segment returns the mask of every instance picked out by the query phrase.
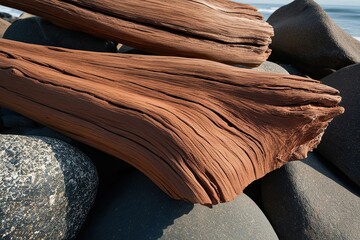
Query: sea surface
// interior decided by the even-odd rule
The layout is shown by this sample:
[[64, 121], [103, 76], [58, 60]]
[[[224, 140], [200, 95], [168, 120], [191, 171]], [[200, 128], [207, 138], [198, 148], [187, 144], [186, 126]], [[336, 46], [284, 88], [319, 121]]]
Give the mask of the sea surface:
[[[360, 6], [352, 6], [330, 5], [321, 5], [325, 10], [332, 18], [337, 24], [352, 36], [360, 41]], [[250, 4], [258, 8], [263, 15], [266, 20], [274, 11], [283, 5], [279, 4], [268, 3], [264, 4]], [[19, 16], [22, 12], [17, 10], [5, 7], [0, 5], [0, 12], [7, 12], [15, 16]]]
[[[360, 41], [360, 6], [352, 6], [330, 5], [321, 5], [327, 13], [340, 27], [351, 35], [355, 38]], [[283, 5], [280, 4], [250, 4], [258, 8], [266, 20], [275, 11]]]

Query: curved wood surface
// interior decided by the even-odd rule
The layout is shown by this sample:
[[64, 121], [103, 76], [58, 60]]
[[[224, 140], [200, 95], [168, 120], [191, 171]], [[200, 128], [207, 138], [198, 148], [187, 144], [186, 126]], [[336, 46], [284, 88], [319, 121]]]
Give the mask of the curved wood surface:
[[239, 64], [250, 66], [258, 66], [267, 59], [271, 51], [269, 47], [273, 33], [272, 27], [262, 19], [261, 15], [254, 7], [225, 0], [144, 0], [140, 1], [128, 0], [98, 0], [94, 1], [84, 0], [0, 0], [0, 4], [22, 10], [42, 17], [64, 27], [89, 33], [105, 39], [113, 40], [148, 52], [163, 55], [179, 56], [208, 59], [220, 62]]
[[301, 159], [318, 144], [325, 128], [332, 119], [344, 111], [338, 105], [341, 99], [337, 90], [321, 84], [317, 81], [294, 76], [258, 72], [234, 67], [210, 61], [184, 58], [84, 52], [51, 47], [37, 46], [0, 39], [0, 105], [13, 110], [76, 139], [124, 160], [142, 171], [172, 198], [209, 205], [232, 200], [250, 183], [291, 160]]

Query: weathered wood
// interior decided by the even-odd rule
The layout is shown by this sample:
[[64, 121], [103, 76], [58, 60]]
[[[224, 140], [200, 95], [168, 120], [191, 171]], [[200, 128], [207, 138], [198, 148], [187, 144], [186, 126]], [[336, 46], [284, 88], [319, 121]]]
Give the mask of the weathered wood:
[[251, 66], [258, 66], [267, 59], [270, 53], [269, 45], [273, 34], [273, 29], [269, 24], [263, 21], [260, 13], [254, 7], [225, 0], [144, 0], [140, 1], [128, 0], [99, 0], [95, 1], [79, 0], [0, 0], [0, 4], [19, 9], [45, 18], [56, 24], [69, 28], [85, 32], [111, 40], [118, 41], [124, 44], [155, 54], [187, 57], [202, 58], [227, 63], [233, 63]]
[[340, 97], [337, 90], [321, 84], [317, 81], [294, 76], [255, 72], [205, 60], [169, 57], [95, 53], [31, 45], [0, 39], [0, 104], [85, 143], [125, 160], [143, 172], [173, 198], [204, 204], [213, 204], [232, 200], [250, 183], [289, 161], [302, 158], [319, 143], [322, 133], [332, 118], [342, 113], [344, 108], [339, 107]]

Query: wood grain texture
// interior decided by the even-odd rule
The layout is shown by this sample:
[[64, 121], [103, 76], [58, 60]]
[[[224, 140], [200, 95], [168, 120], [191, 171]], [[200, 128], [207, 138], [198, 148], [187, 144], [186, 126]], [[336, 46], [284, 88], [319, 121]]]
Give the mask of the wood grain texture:
[[140, 1], [128, 0], [98, 0], [94, 1], [84, 0], [0, 0], [0, 4], [22, 10], [45, 18], [60, 26], [89, 33], [107, 39], [117, 41], [144, 51], [155, 54], [187, 57], [208, 59], [220, 62], [239, 64], [250, 66], [258, 66], [267, 59], [271, 52], [269, 48], [273, 34], [272, 26], [262, 20], [262, 16], [254, 7], [225, 0], [144, 0]]
[[0, 39], [0, 105], [11, 109], [76, 139], [124, 160], [142, 171], [171, 197], [201, 204], [215, 204], [232, 200], [250, 183], [291, 160], [301, 159], [318, 144], [325, 128], [332, 119], [343, 112], [343, 108], [339, 107], [340, 97], [337, 90], [321, 84], [317, 81], [294, 76], [264, 73], [233, 67], [212, 61], [170, 57], [83, 52], [52, 47], [37, 46]]

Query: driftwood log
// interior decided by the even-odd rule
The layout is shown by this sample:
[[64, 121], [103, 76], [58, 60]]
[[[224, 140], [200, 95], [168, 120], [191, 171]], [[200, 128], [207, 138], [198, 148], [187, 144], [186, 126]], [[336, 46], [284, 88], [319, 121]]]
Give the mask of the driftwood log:
[[0, 4], [19, 9], [42, 17], [49, 20], [58, 25], [68, 28], [89, 33], [104, 38], [120, 42], [147, 52], [163, 55], [190, 57], [208, 59], [221, 62], [239, 64], [250, 66], [258, 66], [267, 59], [270, 53], [269, 45], [274, 32], [271, 26], [262, 20], [262, 16], [254, 7], [225, 0], [143, 0], [139, 1], [129, 0], [99, 0], [95, 1], [79, 0], [0, 0]]
[[205, 60], [171, 57], [94, 53], [31, 45], [0, 39], [0, 105], [13, 110], [76, 139], [124, 160], [142, 171], [171, 197], [203, 204], [214, 204], [232, 200], [250, 183], [291, 160], [301, 159], [318, 144], [325, 128], [332, 119], [344, 111], [338, 104], [341, 100], [337, 90], [321, 84], [317, 81], [294, 76], [255, 72]]

